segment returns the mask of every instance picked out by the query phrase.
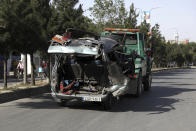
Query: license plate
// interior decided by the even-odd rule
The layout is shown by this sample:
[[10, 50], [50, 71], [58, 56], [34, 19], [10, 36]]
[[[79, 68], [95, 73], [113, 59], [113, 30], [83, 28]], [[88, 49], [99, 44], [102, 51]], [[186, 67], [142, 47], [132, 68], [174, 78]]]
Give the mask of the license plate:
[[101, 102], [101, 97], [83, 97], [83, 101], [94, 101]]

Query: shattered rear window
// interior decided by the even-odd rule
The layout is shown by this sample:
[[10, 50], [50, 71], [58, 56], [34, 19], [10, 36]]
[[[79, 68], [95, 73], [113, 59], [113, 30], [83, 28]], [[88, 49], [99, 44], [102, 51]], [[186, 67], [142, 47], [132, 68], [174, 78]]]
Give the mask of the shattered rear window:
[[125, 44], [128, 45], [132, 45], [137, 44], [137, 35], [135, 34], [130, 34], [132, 35], [127, 35], [126, 37]]
[[88, 46], [93, 46], [93, 42], [96, 46], [97, 43], [96, 42], [92, 40], [80, 39], [74, 39], [70, 41], [69, 45], [72, 46], [79, 46], [83, 45]]
[[116, 40], [118, 43], [122, 42], [123, 38], [124, 38], [124, 34], [109, 34], [104, 37], [110, 38]]

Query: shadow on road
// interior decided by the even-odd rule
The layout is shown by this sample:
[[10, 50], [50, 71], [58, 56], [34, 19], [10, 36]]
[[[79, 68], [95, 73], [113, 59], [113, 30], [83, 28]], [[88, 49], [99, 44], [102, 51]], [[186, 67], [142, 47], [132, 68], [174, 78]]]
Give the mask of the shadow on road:
[[23, 102], [17, 102], [16, 106], [20, 108], [24, 108], [37, 109], [59, 109], [63, 107], [57, 106], [57, 105], [54, 101], [50, 94], [49, 93], [45, 93], [47, 94], [43, 94], [42, 96], [37, 96], [29, 98], [27, 99], [31, 99], [30, 100]]
[[[153, 79], [163, 79], [160, 81], [153, 81], [153, 85], [152, 90], [148, 92], [144, 92], [140, 98], [136, 98], [129, 96], [125, 96], [117, 102], [109, 112], [130, 112], [128, 111], [137, 112], [147, 112], [150, 114], [158, 114], [168, 112], [172, 110], [175, 110], [174, 104], [185, 100], [179, 99], [177, 95], [183, 93], [196, 91], [196, 89], [192, 88], [187, 88], [187, 86], [195, 87], [193, 86], [196, 84], [186, 83], [181, 83], [184, 81], [178, 80], [181, 82], [176, 82], [172, 80], [175, 79], [186, 79], [184, 78], [183, 77], [183, 73], [187, 74], [191, 72], [195, 72], [196, 70], [188, 69], [183, 70], [179, 69], [175, 70], [168, 72], [169, 71], [158, 73], [153, 74]], [[61, 107], [53, 100], [49, 94], [48, 94], [41, 97], [37, 98], [38, 97], [32, 98], [32, 102], [18, 102], [17, 105], [20, 108], [44, 109], [66, 109], [68, 108], [78, 110], [88, 110], [103, 111], [103, 106], [99, 103], [86, 103], [74, 101], [70, 102], [68, 102], [67, 107]], [[191, 79], [195, 79], [196, 78], [189, 78]], [[180, 76], [182, 77], [177, 77]], [[167, 79], [169, 80], [164, 80]]]
[[19, 108], [23, 108], [38, 109], [64, 109], [68, 108], [73, 109], [77, 109], [82, 110], [80, 109], [91, 110], [95, 110], [99, 111], [103, 110], [103, 108], [100, 103], [95, 103], [85, 102], [73, 101], [75, 100], [67, 102], [67, 105], [65, 106], [61, 106], [56, 102], [55, 101], [50, 94], [44, 94], [44, 96], [36, 97], [28, 98], [31, 99], [31, 102], [17, 102], [17, 105], [15, 105]]
[[183, 101], [183, 99], [174, 98], [174, 96], [175, 96], [182, 93], [196, 91], [196, 89], [179, 88], [169, 87], [157, 86], [152, 88], [152, 91], [143, 93], [143, 95], [138, 99], [132, 99], [128, 97], [125, 97], [119, 104], [114, 107], [112, 111], [115, 112], [124, 112], [128, 111], [139, 112], [149, 112], [149, 114], [158, 114], [168, 112], [175, 109], [174, 105], [175, 103]]
[[[128, 111], [137, 112], [149, 112], [149, 114], [158, 114], [168, 112], [172, 110], [175, 110], [174, 104], [178, 102], [183, 101], [183, 99], [172, 98], [172, 96], [175, 96], [182, 93], [196, 91], [196, 89], [178, 88], [170, 87], [156, 86], [155, 88], [154, 86], [150, 92], [144, 92], [142, 96], [140, 98], [136, 98], [129, 96], [124, 96], [120, 101], [113, 105], [113, 109], [108, 112], [130, 112]], [[62, 107], [57, 104], [51, 97], [50, 94], [46, 94], [43, 96], [38, 97], [40, 98], [35, 97], [29, 98], [32, 99], [32, 102], [18, 102], [17, 105], [20, 108], [42, 109], [62, 109], [62, 108], [66, 109], [66, 108], [82, 110], [90, 110], [103, 111], [103, 108], [100, 103], [86, 103], [74, 101], [68, 103], [67, 107]]]

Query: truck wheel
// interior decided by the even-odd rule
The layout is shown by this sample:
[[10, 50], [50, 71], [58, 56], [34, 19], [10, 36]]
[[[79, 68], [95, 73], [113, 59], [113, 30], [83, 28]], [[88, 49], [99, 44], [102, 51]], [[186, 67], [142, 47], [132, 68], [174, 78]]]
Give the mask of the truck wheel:
[[110, 110], [112, 107], [113, 102], [113, 98], [112, 94], [109, 94], [105, 101], [103, 103], [104, 110]]
[[145, 91], [149, 91], [151, 88], [152, 79], [152, 75], [150, 74], [147, 76], [146, 77], [144, 83], [144, 89]]
[[137, 91], [135, 95], [133, 96], [138, 97], [141, 95], [142, 91], [142, 79], [141, 70], [138, 77], [137, 86]]
[[66, 106], [66, 100], [62, 100], [62, 99], [58, 102], [57, 103], [58, 105], [64, 107]]

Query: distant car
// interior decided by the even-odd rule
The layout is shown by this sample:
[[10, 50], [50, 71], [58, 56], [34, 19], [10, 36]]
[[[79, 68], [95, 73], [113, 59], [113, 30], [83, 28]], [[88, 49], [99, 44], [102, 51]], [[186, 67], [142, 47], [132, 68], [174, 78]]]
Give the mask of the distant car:
[[170, 62], [169, 64], [168, 62], [168, 67], [174, 67], [175, 66], [175, 62]]
[[193, 63], [189, 63], [188, 67], [189, 66], [193, 66]]

